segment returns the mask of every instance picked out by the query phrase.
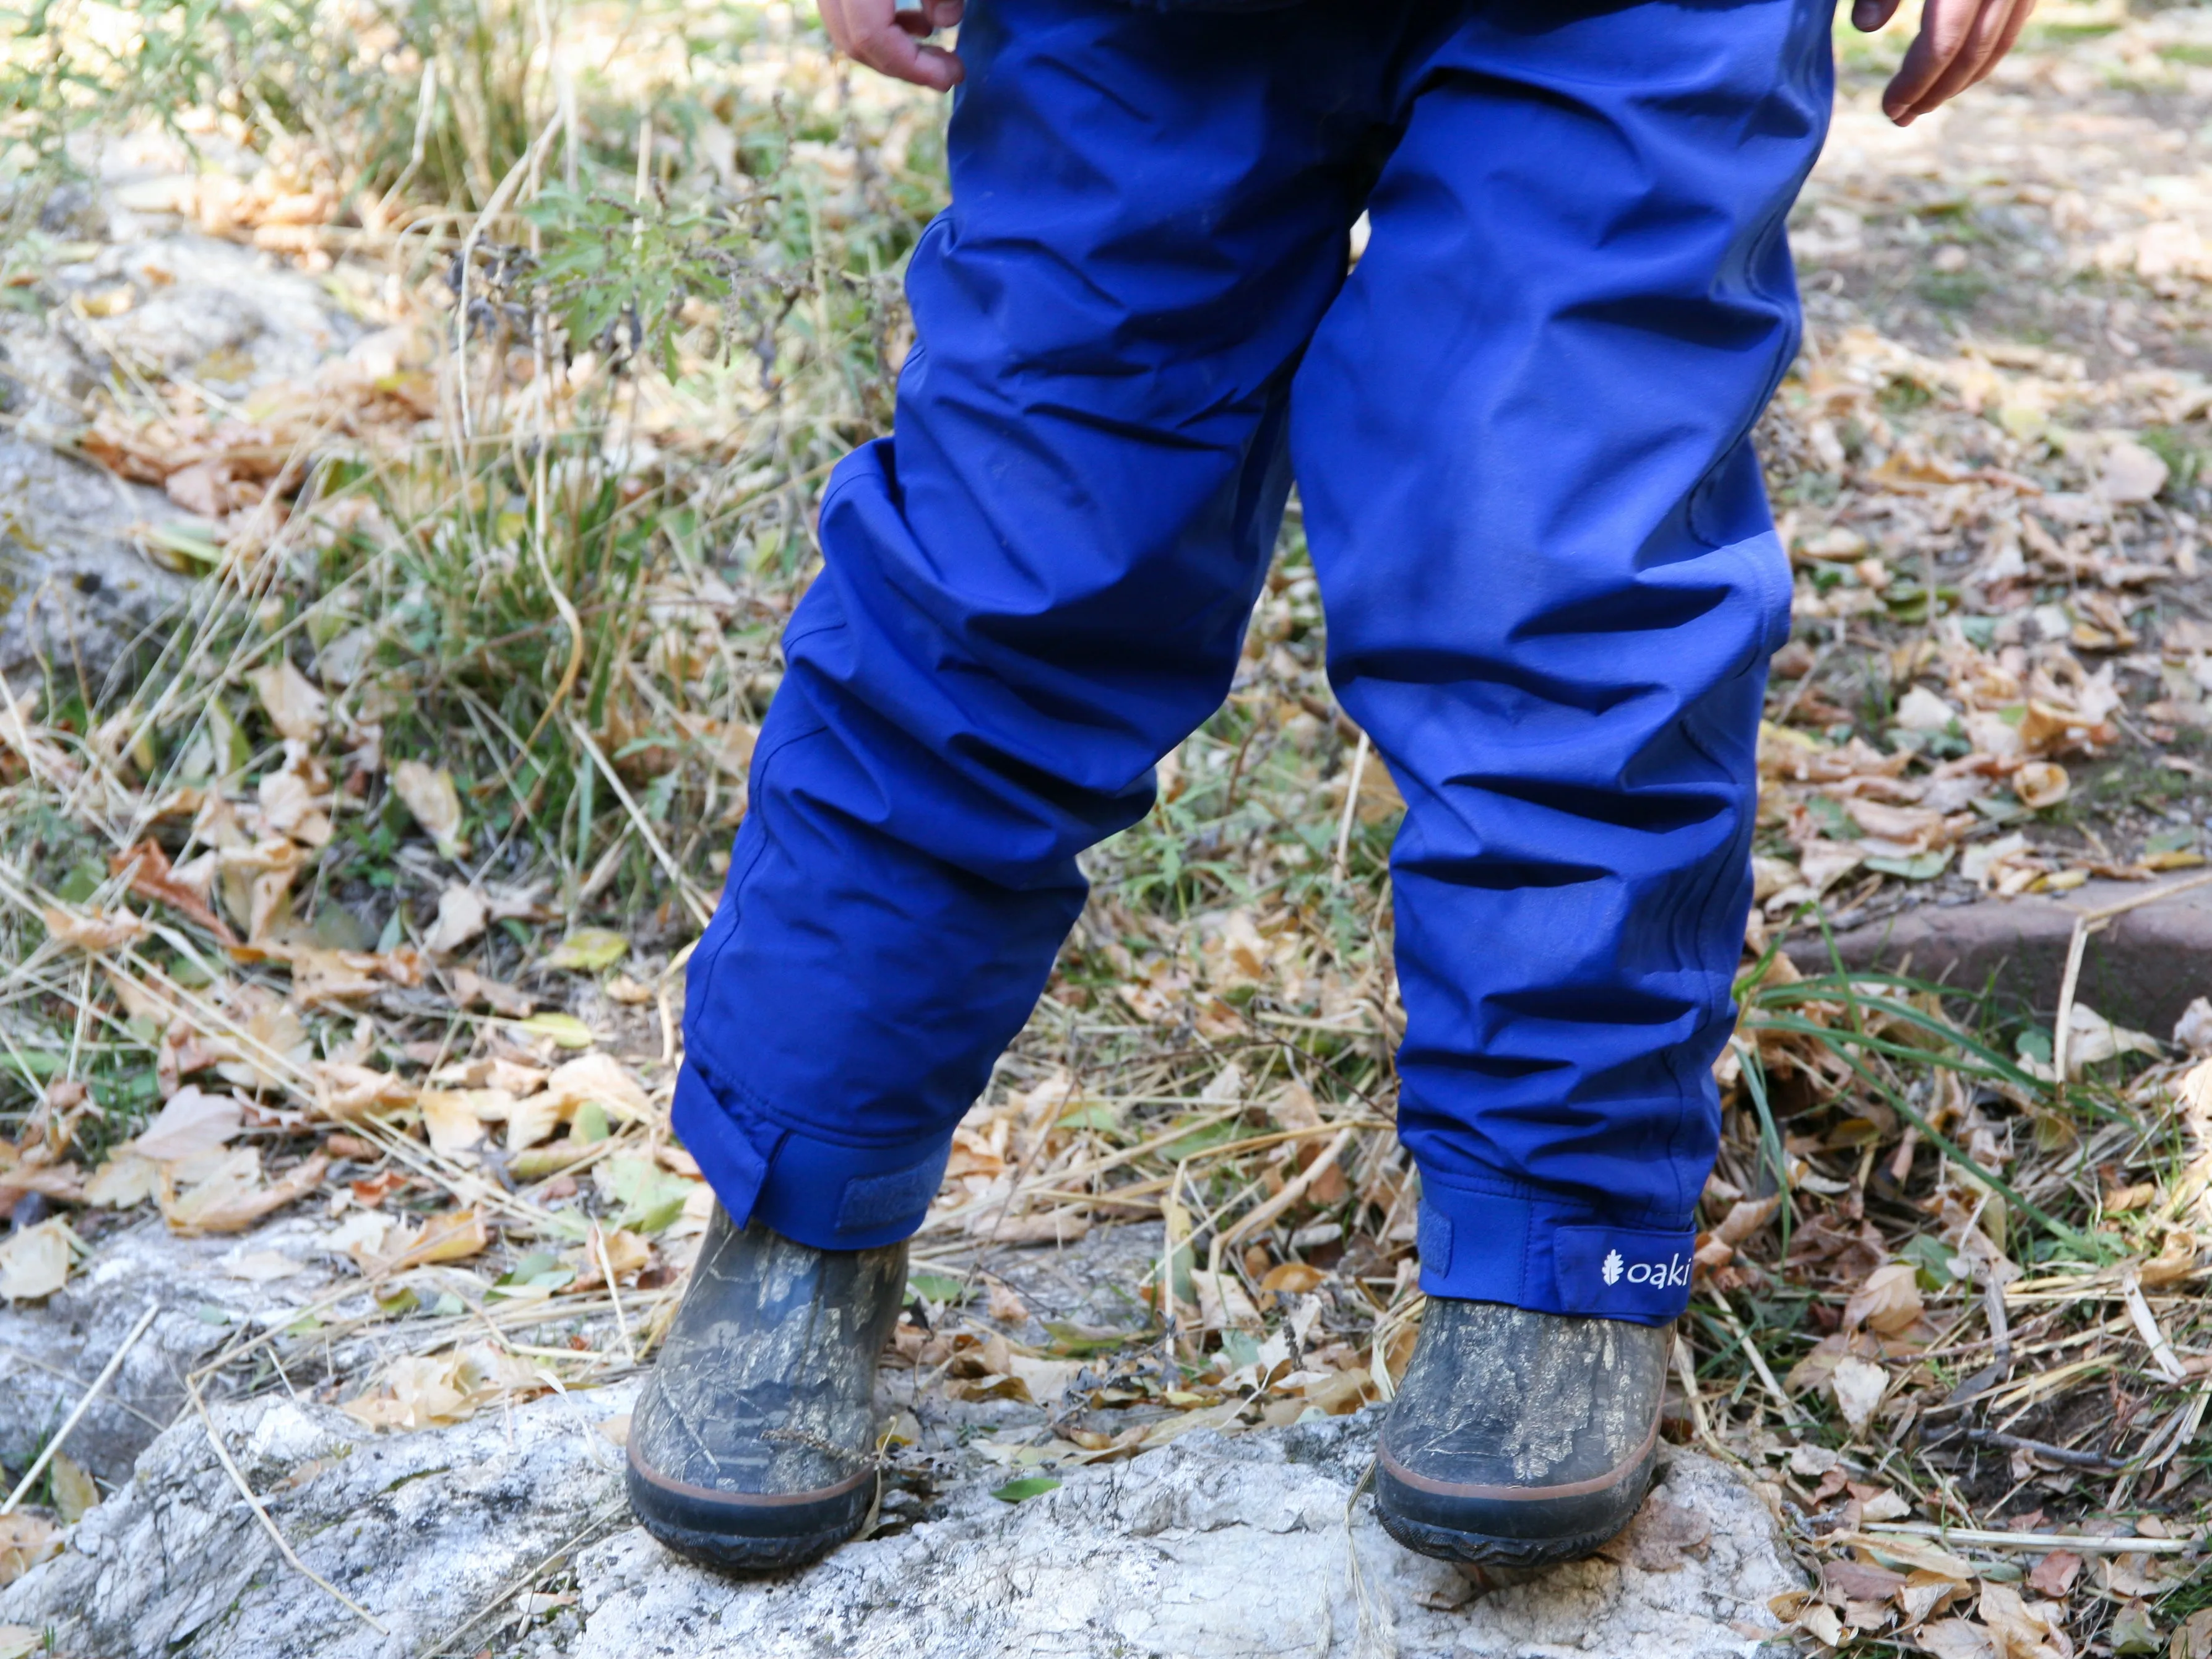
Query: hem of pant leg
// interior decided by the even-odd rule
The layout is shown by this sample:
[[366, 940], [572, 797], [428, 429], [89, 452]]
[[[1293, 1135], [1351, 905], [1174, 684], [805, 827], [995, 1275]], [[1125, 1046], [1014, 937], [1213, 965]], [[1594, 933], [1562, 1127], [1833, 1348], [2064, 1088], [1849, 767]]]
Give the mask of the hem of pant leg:
[[763, 1108], [744, 1085], [709, 1078], [694, 1063], [687, 1062], [680, 1073], [671, 1116], [674, 1128], [736, 1224], [758, 1223], [797, 1243], [821, 1249], [850, 1250], [878, 1248], [903, 1240], [919, 1230], [942, 1179], [951, 1146], [949, 1134], [921, 1142], [850, 1146], [793, 1127]]
[[1658, 1325], [1679, 1316], [1687, 1306], [1694, 1249], [1694, 1230], [1601, 1215], [1580, 1206], [1489, 1190], [1480, 1184], [1437, 1179], [1424, 1171], [1419, 1228], [1422, 1291], [1431, 1297], [1499, 1303], [1534, 1311]]

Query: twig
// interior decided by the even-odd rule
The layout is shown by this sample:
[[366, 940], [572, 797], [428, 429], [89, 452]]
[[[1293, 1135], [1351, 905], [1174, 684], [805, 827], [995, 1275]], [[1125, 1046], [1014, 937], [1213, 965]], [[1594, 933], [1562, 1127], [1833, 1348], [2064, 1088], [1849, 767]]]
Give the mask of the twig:
[[604, 1231], [595, 1221], [591, 1228], [591, 1235], [606, 1283], [617, 1323], [629, 1362], [633, 1365], [638, 1364], [638, 1355], [623, 1307], [618, 1287], [606, 1244]]
[[2121, 1291], [2130, 1315], [2151, 1357], [2154, 1367], [2166, 1380], [2172, 1383], [2185, 1381], [2187, 1375], [2166, 1338], [2142, 1290], [2136, 1271], [2131, 1264], [2121, 1272]]
[[1846, 1542], [1860, 1540], [1879, 1547], [1881, 1534], [1917, 1536], [1988, 1547], [2097, 1553], [2191, 1554], [2205, 1547], [2196, 1540], [2123, 1536], [2104, 1537], [1948, 1528], [1931, 1522], [1865, 1522], [1860, 1534], [1832, 1534], [1833, 1541]]
[[1274, 1196], [1249, 1212], [1218, 1237], [1218, 1245], [1224, 1249], [1266, 1227], [1303, 1197], [1314, 1182], [1334, 1165], [1357, 1132], [1355, 1127], [1344, 1127], [1306, 1168]]
[[60, 1449], [81, 1419], [117, 1372], [127, 1353], [150, 1325], [159, 1310], [159, 1303], [149, 1303], [100, 1371], [0, 1508], [0, 1516], [11, 1513]]
[[2088, 937], [2117, 917], [2143, 906], [2212, 882], [2210, 871], [2092, 910], [2078, 913], [2071, 936], [2053, 1033], [2054, 1091], [2063, 1095], [2066, 1079], [2070, 1018]]
[[195, 1382], [188, 1375], [184, 1380], [190, 1400], [226, 1473], [289, 1564], [301, 1574], [382, 1635], [390, 1635], [389, 1628], [369, 1612], [318, 1574], [304, 1565], [253, 1492], [233, 1460], [216, 1428]]
[[1358, 738], [1348, 781], [1345, 805], [1340, 823], [1334, 859], [1334, 879], [1340, 883], [1346, 879], [1349, 842], [1357, 807], [1360, 786], [1370, 753], [1370, 738], [1363, 728]]

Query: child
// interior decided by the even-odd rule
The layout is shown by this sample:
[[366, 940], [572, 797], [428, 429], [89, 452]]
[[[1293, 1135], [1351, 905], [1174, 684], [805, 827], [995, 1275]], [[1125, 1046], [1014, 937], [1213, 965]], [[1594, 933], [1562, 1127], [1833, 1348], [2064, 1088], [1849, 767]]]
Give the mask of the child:
[[[938, 1187], [952, 1130], [1031, 1009], [1086, 892], [1076, 856], [1151, 807], [1154, 767], [1224, 696], [1294, 475], [1328, 613], [1331, 681], [1408, 802], [1392, 859], [1398, 972], [1407, 1020], [1397, 1124], [1421, 1171], [1422, 1335], [1382, 1432], [1377, 1510], [1409, 1547], [1466, 1560], [1531, 1565], [1586, 1554], [1626, 1524], [1650, 1480], [1673, 1320], [1687, 1303], [1694, 1207], [1717, 1148], [1714, 1085], [1747, 910], [1765, 659], [1787, 637], [1790, 581], [1747, 435], [1796, 352], [1800, 319], [1783, 222], [1822, 142], [1833, 84], [1824, 0], [1300, 0], [1271, 4], [960, 0], [822, 0], [832, 36], [863, 63], [959, 95], [949, 129], [952, 202], [914, 249], [908, 280], [918, 341], [901, 375], [895, 432], [843, 462], [821, 505], [824, 570], [795, 611], [722, 906], [693, 957], [675, 1123], [724, 1206], [632, 1426], [629, 1491], [640, 1521], [671, 1547], [728, 1566], [805, 1561], [854, 1533], [873, 1501], [872, 1384], [904, 1288], [904, 1246]], [[1988, 71], [2024, 22], [2032, 0], [1927, 0], [1923, 30], [1885, 100], [1906, 122]], [[1372, 240], [1347, 275], [1347, 234], [1364, 210]], [[957, 58], [917, 35], [961, 20]], [[1858, 0], [1860, 27], [1883, 23], [1897, 0]]]

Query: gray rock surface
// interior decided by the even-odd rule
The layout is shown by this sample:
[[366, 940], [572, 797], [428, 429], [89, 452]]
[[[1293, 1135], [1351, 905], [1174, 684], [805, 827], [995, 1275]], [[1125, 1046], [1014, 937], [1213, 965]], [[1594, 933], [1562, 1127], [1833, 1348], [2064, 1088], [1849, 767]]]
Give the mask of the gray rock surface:
[[[2094, 880], [2058, 897], [2028, 895], [1949, 906], [1923, 906], [1838, 935], [1835, 945], [1847, 967], [1893, 969], [1908, 962], [1912, 975], [1976, 991], [1992, 986], [2002, 998], [2047, 1020], [2055, 1013], [2072, 932], [2081, 915], [2154, 890], [2143, 884]], [[2087, 941], [2076, 998], [2111, 1020], [2166, 1039], [2192, 999], [2212, 993], [2212, 884], [2155, 900], [2113, 920]], [[1826, 971], [1831, 964], [1826, 942], [1815, 937], [1791, 941], [1788, 951], [1799, 969], [1809, 973]], [[2158, 889], [2179, 886], [2186, 873], [2157, 883]]]
[[[1759, 1498], [1717, 1463], [1677, 1450], [1639, 1527], [1711, 1538], [1666, 1571], [1641, 1547], [1482, 1592], [1455, 1568], [1404, 1553], [1379, 1530], [1364, 1496], [1346, 1509], [1372, 1449], [1376, 1412], [1227, 1438], [1200, 1432], [1128, 1463], [1065, 1471], [1060, 1489], [1013, 1505], [988, 1495], [1000, 1475], [969, 1478], [916, 1525], [849, 1546], [809, 1571], [779, 1578], [735, 1582], [688, 1566], [623, 1523], [616, 1449], [595, 1425], [629, 1407], [635, 1384], [546, 1398], [448, 1428], [378, 1438], [343, 1415], [281, 1395], [212, 1408], [234, 1459], [305, 1564], [377, 1616], [380, 1634], [288, 1566], [219, 1467], [198, 1416], [183, 1418], [146, 1451], [131, 1483], [75, 1528], [65, 1552], [0, 1594], [0, 1622], [54, 1627], [63, 1651], [117, 1659], [222, 1653], [228, 1659], [398, 1659], [466, 1632], [458, 1650], [697, 1659], [1093, 1655], [1238, 1659], [1263, 1655], [1614, 1655], [1657, 1659], [1749, 1653], [1773, 1626], [1766, 1598], [1802, 1582]], [[537, 1606], [540, 1622], [515, 1644], [521, 1601], [542, 1563], [576, 1545], [574, 1607]]]
[[0, 672], [15, 687], [39, 682], [50, 671], [58, 684], [74, 689], [79, 672], [95, 698], [104, 691], [112, 672], [149, 641], [155, 623], [179, 609], [191, 588], [186, 580], [150, 563], [138, 550], [131, 532], [136, 526], [175, 519], [178, 512], [161, 492], [125, 482], [96, 467], [21, 438], [0, 434]]
[[[295, 1216], [264, 1226], [245, 1238], [179, 1238], [157, 1218], [103, 1237], [61, 1291], [40, 1304], [0, 1304], [0, 1461], [23, 1468], [82, 1395], [151, 1302], [161, 1309], [105, 1392], [82, 1419], [63, 1449], [106, 1486], [126, 1482], [137, 1457], [185, 1406], [182, 1376], [236, 1334], [294, 1320], [301, 1309], [354, 1274], [349, 1266], [341, 1272], [313, 1254], [314, 1222]], [[272, 1279], [240, 1276], [275, 1267], [279, 1257], [298, 1261], [299, 1272]]]

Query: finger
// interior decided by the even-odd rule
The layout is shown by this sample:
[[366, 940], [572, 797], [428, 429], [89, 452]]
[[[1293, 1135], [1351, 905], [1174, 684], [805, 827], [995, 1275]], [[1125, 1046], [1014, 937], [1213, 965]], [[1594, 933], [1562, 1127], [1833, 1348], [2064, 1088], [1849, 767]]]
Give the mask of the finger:
[[957, 25], [961, 19], [962, 7], [958, 0], [924, 0], [921, 4], [902, 8], [894, 15], [898, 26], [913, 36], [924, 37]]
[[1900, 125], [1908, 123], [1918, 111], [1926, 94], [1942, 79], [1967, 43], [1982, 8], [1979, 0], [1925, 0], [1919, 29], [1899, 68], [1884, 91], [1882, 103], [1886, 114]]
[[957, 56], [941, 48], [921, 44], [889, 17], [855, 38], [848, 51], [856, 60], [895, 79], [941, 91], [948, 90], [960, 82], [965, 73]]
[[2016, 0], [2001, 39], [1975, 77], [1976, 83], [1988, 77], [2010, 52], [2033, 13], [2037, 0]]
[[850, 37], [842, 0], [817, 0], [819, 15], [836, 51], [849, 54], [848, 44]]
[[1966, 37], [1948, 64], [1905, 112], [1908, 120], [1929, 112], [1979, 80], [1998, 57], [2015, 6], [2015, 0], [1981, 0], [1973, 13]]
[[1852, 10], [1852, 26], [1862, 33], [1873, 33], [1883, 28], [1895, 15], [1901, 0], [1855, 0]]

